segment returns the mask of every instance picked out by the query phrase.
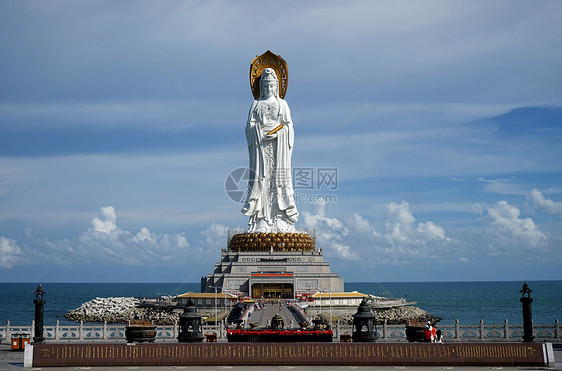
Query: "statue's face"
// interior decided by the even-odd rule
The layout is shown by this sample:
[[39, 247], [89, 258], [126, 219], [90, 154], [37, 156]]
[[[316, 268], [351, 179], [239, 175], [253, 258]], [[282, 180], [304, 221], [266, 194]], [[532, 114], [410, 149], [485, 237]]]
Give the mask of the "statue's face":
[[263, 97], [265, 98], [269, 98], [276, 95], [278, 88], [277, 83], [274, 81], [267, 81], [262, 84], [263, 93]]

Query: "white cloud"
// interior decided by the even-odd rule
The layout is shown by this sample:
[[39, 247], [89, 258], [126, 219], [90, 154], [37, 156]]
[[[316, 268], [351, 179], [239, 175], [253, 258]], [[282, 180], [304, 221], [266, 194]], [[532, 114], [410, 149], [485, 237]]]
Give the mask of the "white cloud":
[[514, 178], [506, 179], [502, 178], [496, 179], [486, 179], [481, 176], [478, 180], [482, 182], [486, 183], [485, 188], [486, 192], [495, 193], [506, 195], [524, 195], [526, 192], [519, 186], [513, 183]]
[[386, 225], [388, 232], [386, 236], [387, 241], [393, 245], [401, 243], [411, 244], [413, 243], [422, 244], [426, 244], [431, 241], [446, 239], [445, 231], [442, 227], [435, 224], [431, 221], [418, 223], [417, 226], [414, 225], [415, 219], [409, 208], [409, 203], [403, 201], [399, 204], [391, 203], [387, 206], [388, 212]]
[[133, 239], [134, 242], [141, 242], [146, 240], [151, 241], [152, 241], [152, 235], [150, 231], [146, 227], [142, 227], [140, 231], [137, 233]]
[[[110, 262], [117, 262], [127, 265], [140, 266], [144, 265], [151, 266], [162, 264], [176, 265], [189, 256], [194, 259], [198, 254], [197, 249], [190, 248], [190, 245], [183, 233], [174, 234], [156, 233], [150, 231], [147, 227], [143, 227], [136, 233], [121, 229], [116, 223], [117, 217], [113, 206], [101, 207], [99, 213], [100, 217], [92, 220], [93, 228], [82, 233], [78, 238], [79, 244], [75, 248], [76, 254], [94, 261], [98, 260]], [[69, 245], [74, 245], [75, 241], [69, 241]]]
[[392, 202], [387, 205], [386, 228], [386, 233], [377, 232], [368, 219], [356, 213], [351, 218], [344, 220], [326, 217], [325, 204], [318, 204], [316, 213], [303, 212], [303, 218], [306, 226], [311, 230], [315, 228], [319, 247], [323, 247], [328, 253], [343, 259], [359, 261], [359, 257], [376, 263], [407, 261], [418, 259], [445, 257], [451, 254], [455, 254], [458, 243], [446, 235], [444, 228], [431, 221], [421, 222], [417, 224], [407, 202], [403, 201], [399, 204]]
[[386, 226], [388, 233], [386, 237], [388, 242], [393, 243], [401, 241], [406, 242], [412, 234], [412, 226], [415, 221], [415, 219], [409, 210], [409, 204], [403, 200], [399, 205], [393, 202], [387, 205], [387, 219]]
[[111, 205], [106, 207], [101, 207], [99, 213], [100, 218], [94, 218], [91, 223], [94, 228], [94, 231], [109, 234], [114, 231], [115, 231], [116, 227], [116, 216], [114, 208]]
[[209, 228], [201, 232], [205, 242], [205, 247], [212, 252], [221, 251], [219, 250], [226, 247], [227, 240], [227, 236], [228, 228], [222, 224], [212, 223]]
[[531, 202], [534, 207], [542, 209], [549, 213], [554, 214], [558, 214], [562, 217], [562, 202], [556, 202], [550, 199], [546, 199], [542, 193], [536, 188], [527, 195], [527, 199]]
[[441, 240], [446, 238], [444, 229], [440, 226], [436, 225], [433, 222], [429, 221], [425, 223], [419, 223], [416, 230], [420, 237], [422, 237], [422, 240], [432, 241], [433, 240]]
[[17, 244], [15, 240], [7, 238], [0, 236], [0, 268], [12, 268], [12, 264], [16, 263], [21, 257], [21, 250]]
[[354, 233], [367, 236], [376, 236], [378, 235], [374, 227], [370, 224], [369, 220], [363, 217], [357, 213], [354, 213], [352, 217], [348, 222], [350, 226]]
[[520, 218], [520, 210], [516, 207], [511, 205], [506, 201], [501, 200], [493, 207], [488, 209], [487, 216], [489, 220], [489, 224], [487, 230], [492, 239], [491, 251], [495, 254], [512, 250], [545, 249], [549, 241], [549, 237], [541, 231], [531, 218]]
[[481, 203], [477, 202], [474, 202], [469, 204], [469, 210], [471, 213], [480, 215], [483, 213], [484, 209], [483, 205]]
[[[184, 265], [193, 267], [197, 265], [199, 259], [207, 259], [210, 251], [215, 252], [217, 245], [213, 244], [207, 248], [212, 236], [220, 235], [221, 231], [212, 225], [205, 240], [196, 241], [194, 245], [190, 244], [183, 233], [168, 234], [151, 232], [147, 227], [143, 227], [136, 233], [120, 228], [117, 222], [117, 216], [113, 206], [106, 206], [99, 209], [99, 218], [92, 219], [92, 227], [79, 234], [76, 238], [55, 240], [37, 238], [33, 236], [30, 229], [26, 229], [26, 245], [20, 249], [15, 240], [0, 237], [2, 257], [0, 261], [0, 267], [10, 267], [12, 263], [16, 263], [20, 255], [26, 256], [26, 264], [47, 264], [64, 265], [75, 264], [79, 262], [86, 263], [116, 264], [130, 266], [173, 266]], [[224, 234], [215, 240], [225, 241]]]
[[316, 234], [317, 247], [321, 248], [327, 252], [328, 257], [332, 256], [334, 257], [348, 260], [353, 259], [357, 259], [357, 255], [353, 252], [351, 248], [344, 240], [349, 233], [349, 228], [342, 222], [336, 218], [330, 218], [326, 216], [325, 209], [326, 205], [323, 201], [316, 203], [316, 213], [314, 214], [307, 211], [303, 212], [301, 220], [303, 221], [306, 229], [311, 232], [314, 230]]

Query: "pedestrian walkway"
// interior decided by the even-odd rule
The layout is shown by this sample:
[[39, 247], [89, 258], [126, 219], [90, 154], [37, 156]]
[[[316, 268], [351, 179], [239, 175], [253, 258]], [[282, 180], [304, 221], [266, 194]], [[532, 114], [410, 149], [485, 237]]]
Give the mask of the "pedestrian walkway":
[[276, 314], [280, 315], [284, 322], [284, 327], [289, 328], [292, 320], [293, 327], [297, 327], [297, 320], [287, 306], [285, 300], [276, 301], [278, 300], [272, 300], [274, 301], [267, 302], [264, 308], [260, 310], [254, 310], [251, 314], [248, 320], [248, 323], [257, 323], [260, 328], [266, 327], [271, 320]]

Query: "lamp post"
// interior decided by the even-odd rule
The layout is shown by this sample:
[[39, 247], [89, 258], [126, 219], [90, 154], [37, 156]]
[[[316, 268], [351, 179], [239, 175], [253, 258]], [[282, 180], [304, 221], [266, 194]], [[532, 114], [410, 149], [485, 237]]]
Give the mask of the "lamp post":
[[520, 300], [522, 304], [523, 318], [523, 327], [524, 333], [523, 338], [524, 342], [531, 342], [534, 340], [533, 331], [532, 313], [531, 306], [532, 301], [533, 303], [533, 298], [530, 297], [530, 293], [534, 290], [531, 290], [525, 281], [522, 288], [519, 292], [521, 292], [522, 296]]
[[32, 301], [35, 305], [35, 325], [34, 329], [35, 331], [35, 335], [33, 339], [34, 344], [39, 344], [44, 343], [43, 331], [44, 309], [44, 305], [46, 301], [43, 298], [45, 293], [43, 289], [41, 284], [39, 284], [35, 292], [35, 299]]
[[320, 317], [322, 317], [322, 293], [324, 292], [325, 288], [323, 288], [317, 287], [317, 290], [319, 290], [320, 296], [319, 301], [320, 299]]
[[329, 289], [329, 306], [330, 304], [329, 311], [330, 319], [329, 323], [330, 325], [330, 329], [332, 326], [332, 304], [331, 297], [332, 289]]
[[218, 319], [217, 302], [217, 289], [222, 288], [222, 286], [211, 286], [209, 287], [214, 288], [215, 296], [214, 304], [215, 308], [215, 325], [217, 333], [219, 331], [218, 326]]

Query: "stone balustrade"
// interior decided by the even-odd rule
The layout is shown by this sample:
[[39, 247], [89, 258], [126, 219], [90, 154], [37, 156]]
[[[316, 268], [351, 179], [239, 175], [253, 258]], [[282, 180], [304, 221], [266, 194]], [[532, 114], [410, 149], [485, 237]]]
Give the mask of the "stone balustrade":
[[[474, 341], [488, 342], [493, 341], [522, 341], [523, 331], [523, 325], [511, 325], [506, 321], [502, 324], [485, 324], [482, 319], [479, 324], [460, 324], [458, 319], [454, 325], [438, 325], [444, 336], [445, 342], [457, 341], [461, 342]], [[87, 323], [81, 323], [77, 325], [62, 325], [57, 321], [56, 326], [44, 326], [44, 334], [46, 342], [62, 342], [69, 341], [73, 342], [102, 341], [125, 341], [125, 325], [119, 324], [109, 324], [95, 325]], [[553, 325], [535, 324], [532, 329], [536, 341], [552, 342], [557, 343], [562, 342], [562, 335], [558, 318]], [[377, 326], [378, 341], [389, 342], [406, 342], [405, 325], [394, 325], [384, 324]], [[21, 333], [29, 334], [33, 338], [34, 322], [27, 326], [12, 326], [9, 321], [5, 326], [0, 326], [0, 342], [5, 343], [9, 342], [12, 334]], [[166, 342], [177, 342], [178, 327], [177, 325], [163, 325], [157, 327], [157, 341]], [[347, 333], [352, 334], [352, 326], [338, 324], [333, 325], [334, 335], [334, 341], [338, 341], [340, 335]], [[217, 334], [219, 339], [226, 341], [224, 326], [220, 326]], [[203, 326], [204, 333], [217, 331], [217, 326]]]

